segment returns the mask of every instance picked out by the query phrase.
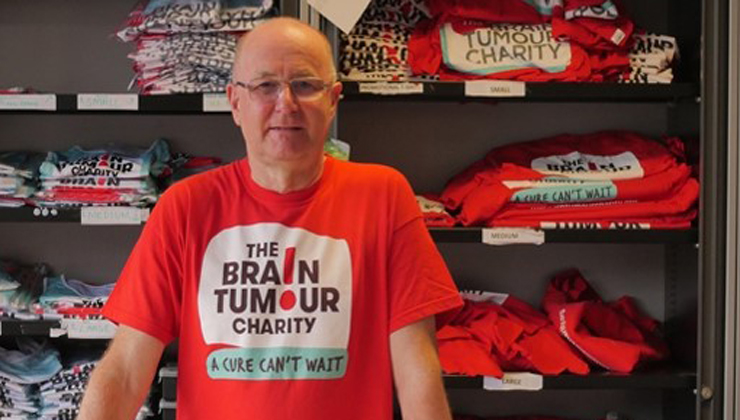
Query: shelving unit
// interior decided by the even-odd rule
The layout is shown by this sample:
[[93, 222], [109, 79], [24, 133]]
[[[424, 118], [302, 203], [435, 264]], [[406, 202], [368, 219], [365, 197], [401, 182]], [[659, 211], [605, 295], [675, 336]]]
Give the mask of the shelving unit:
[[[427, 82], [405, 88], [409, 93], [392, 95], [369, 93], [395, 89], [372, 83], [344, 82], [343, 100], [338, 113], [337, 135], [353, 145], [352, 160], [386, 163], [404, 172], [417, 192], [439, 191], [446, 180], [492, 147], [571, 131], [580, 133], [606, 129], [633, 129], [656, 137], [668, 133], [700, 139], [703, 177], [701, 218], [693, 229], [680, 231], [562, 230], [545, 231], [544, 246], [483, 247], [483, 228], [430, 228], [461, 289], [471, 285], [514, 294], [536, 304], [547, 275], [566, 266], [582, 266], [608, 299], [631, 292], [651, 315], [663, 321], [673, 358], [666, 367], [624, 375], [597, 373], [585, 376], [567, 375], [543, 377], [543, 392], [525, 394], [523, 399], [557, 390], [555, 398], [579, 401], [569, 412], [542, 413], [593, 419], [610, 408], [622, 411], [630, 418], [718, 420], [722, 417], [722, 313], [723, 209], [721, 193], [725, 191], [722, 80], [723, 16], [727, 15], [727, 3], [719, 0], [694, 0], [685, 2], [625, 0], [628, 9], [649, 29], [678, 36], [683, 61], [676, 73], [678, 82], [670, 85], [637, 85], [568, 83], [556, 84], [526, 83], [523, 96], [473, 97], [466, 95], [464, 82]], [[99, 92], [98, 101], [106, 104], [123, 91], [132, 73], [125, 55], [131, 48], [106, 38], [120, 23], [132, 4], [101, 4], [88, 0], [73, 0], [70, 6], [47, 0], [31, 5], [20, 0], [11, 0], [0, 5], [0, 52], [8, 51], [15, 64], [0, 67], [0, 83], [11, 78], [13, 84], [36, 84], [38, 89], [55, 91], [52, 109], [0, 109], [0, 145], [8, 149], [62, 150], [76, 144], [91, 148], [103, 142], [127, 142], [142, 146], [161, 136], [174, 139], [173, 150], [217, 155], [231, 161], [244, 153], [239, 131], [232, 127], [224, 96], [203, 94], [144, 96], [127, 94], [137, 109], [119, 109], [113, 105], [94, 110], [80, 107], [81, 92]], [[114, 280], [134, 243], [139, 227], [123, 230], [81, 227], [80, 210], [0, 209], [0, 230], [12, 240], [0, 244], [0, 255], [29, 260], [48, 260], [53, 267], [72, 267], [76, 277]], [[516, 411], [529, 413], [540, 406], [529, 401], [490, 403], [492, 392], [482, 393], [483, 378], [445, 377], [447, 389], [474, 396], [452, 405], [482, 415]], [[3, 339], [23, 335], [48, 337], [60, 324], [56, 321], [0, 320]], [[16, 13], [24, 23], [17, 27], [3, 26]], [[93, 23], [71, 11], [91, 9]], [[27, 39], [28, 46], [19, 52], [16, 42], [8, 40]], [[714, 399], [702, 399], [705, 389], [714, 391]], [[69, 54], [78, 48], [87, 52], [78, 57]], [[88, 78], [75, 73], [92, 68]], [[49, 15], [36, 17], [40, 7]], [[90, 257], [104, 251], [108, 258]]]

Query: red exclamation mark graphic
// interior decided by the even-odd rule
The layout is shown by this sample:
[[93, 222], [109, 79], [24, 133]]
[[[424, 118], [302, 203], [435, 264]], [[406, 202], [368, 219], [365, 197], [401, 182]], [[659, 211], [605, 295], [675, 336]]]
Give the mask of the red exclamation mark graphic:
[[[290, 248], [286, 248], [285, 253], [283, 276], [283, 284], [288, 285], [293, 284], [293, 276], [296, 247], [292, 247]], [[295, 306], [296, 300], [295, 294], [290, 290], [285, 290], [280, 299], [281, 308], [286, 311], [291, 309]]]

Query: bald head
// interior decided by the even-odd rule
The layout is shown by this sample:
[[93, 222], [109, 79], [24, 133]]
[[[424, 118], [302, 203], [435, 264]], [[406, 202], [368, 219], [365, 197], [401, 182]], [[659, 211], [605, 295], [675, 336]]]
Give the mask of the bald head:
[[232, 80], [243, 80], [245, 72], [253, 61], [258, 58], [262, 51], [282, 47], [290, 46], [301, 50], [314, 57], [323, 77], [329, 80], [335, 80], [336, 74], [330, 43], [324, 34], [312, 27], [294, 18], [278, 17], [258, 26], [253, 30], [240, 38], [237, 45], [236, 55], [232, 69]]

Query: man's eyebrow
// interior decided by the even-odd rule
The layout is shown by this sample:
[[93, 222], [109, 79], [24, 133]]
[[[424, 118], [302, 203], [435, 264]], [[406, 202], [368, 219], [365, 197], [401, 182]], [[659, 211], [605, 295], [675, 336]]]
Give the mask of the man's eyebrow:
[[261, 71], [253, 78], [258, 79], [269, 77], [274, 77], [278, 76], [273, 72], [267, 71]]

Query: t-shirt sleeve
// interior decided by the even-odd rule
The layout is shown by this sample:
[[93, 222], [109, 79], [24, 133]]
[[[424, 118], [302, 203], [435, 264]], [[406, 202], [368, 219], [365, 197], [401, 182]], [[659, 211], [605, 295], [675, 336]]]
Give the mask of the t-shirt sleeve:
[[126, 325], [152, 336], [167, 344], [178, 336], [181, 304], [182, 276], [182, 253], [184, 246], [183, 226], [184, 210], [180, 199], [185, 190], [173, 187], [162, 196], [154, 209], [125, 265], [116, 285], [103, 310], [103, 315], [115, 323]]
[[436, 315], [437, 329], [445, 324], [463, 304], [462, 300], [444, 261], [432, 239], [421, 214], [412, 191], [407, 182], [403, 179], [396, 198], [395, 217], [397, 224], [392, 234], [389, 257], [390, 325], [391, 332], [430, 316]]

